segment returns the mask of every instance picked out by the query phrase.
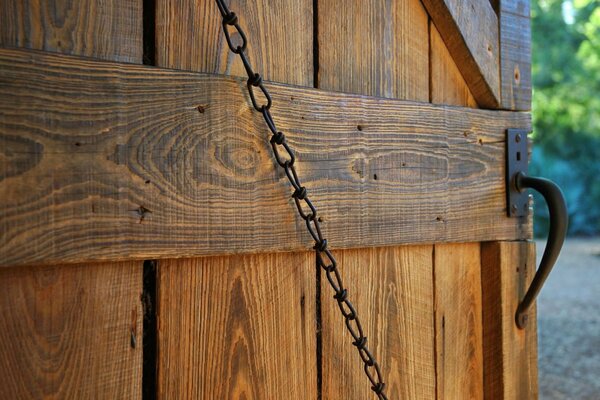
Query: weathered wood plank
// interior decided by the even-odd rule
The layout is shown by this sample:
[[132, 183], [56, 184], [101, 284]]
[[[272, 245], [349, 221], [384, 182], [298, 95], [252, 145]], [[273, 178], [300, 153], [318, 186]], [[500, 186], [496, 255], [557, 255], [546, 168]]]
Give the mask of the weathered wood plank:
[[158, 261], [158, 289], [159, 359], [158, 398], [239, 399], [317, 399], [316, 378], [315, 273], [314, 255], [310, 252], [210, 257]]
[[142, 1], [134, 0], [1, 0], [0, 4], [0, 47], [12, 46], [116, 61], [138, 63], [142, 63]]
[[[158, 398], [239, 399], [317, 399], [316, 275], [314, 254], [305, 252], [292, 254], [264, 254], [253, 256], [224, 256], [199, 259], [174, 259], [158, 262], [159, 271]], [[289, 83], [312, 86], [313, 77], [312, 38], [312, 0], [286, 1], [278, 0], [234, 1], [228, 3], [240, 17], [240, 23], [248, 36], [248, 53], [254, 67], [267, 79]], [[203, 72], [216, 72], [242, 76], [246, 74], [238, 57], [230, 53], [221, 31], [221, 18], [212, 0], [158, 0], [157, 5], [157, 62], [159, 66]], [[213, 147], [210, 161], [198, 163], [197, 175], [207, 174], [198, 180], [200, 191], [204, 190], [204, 183], [224, 179], [223, 196], [235, 195], [222, 203], [224, 208], [231, 207], [237, 192], [254, 191], [254, 200], [259, 200], [263, 184], [273, 183], [274, 176], [264, 164], [268, 149], [257, 145], [255, 134], [247, 136], [233, 124], [226, 128], [241, 135], [236, 139], [205, 138], [200, 140]], [[251, 127], [264, 139], [264, 121], [251, 121]], [[246, 212], [252, 221], [256, 216], [277, 224], [279, 214], [254, 216]], [[234, 116], [245, 105], [243, 101], [220, 116]], [[296, 211], [288, 207], [284, 224], [294, 220]], [[234, 231], [247, 223], [242, 220], [232, 221]], [[206, 199], [216, 201], [217, 184]], [[204, 223], [219, 225], [222, 215], [215, 219]], [[257, 176], [252, 170], [256, 165], [260, 170]], [[285, 202], [286, 191], [278, 193]], [[207, 155], [202, 152], [197, 155], [203, 158]], [[240, 124], [249, 123], [244, 117]]]
[[[141, 262], [107, 263], [106, 264], [13, 268], [0, 269], [0, 379], [0, 399], [82, 398], [111, 399], [119, 398], [141, 399], [142, 333], [142, 312], [140, 298], [142, 289]], [[132, 348], [132, 334], [137, 344]]]
[[[425, 399], [435, 399], [435, 370], [433, 314], [432, 245], [418, 246], [402, 246], [343, 250], [336, 253], [353, 304], [358, 311], [364, 331], [368, 335], [369, 347], [383, 368], [388, 398]], [[367, 399], [373, 396], [350, 337], [345, 331], [345, 326], [336, 302], [331, 299], [333, 293], [323, 277], [321, 293], [323, 336], [323, 399]]]
[[428, 16], [419, 0], [410, 0], [387, 2], [375, 0], [318, 0], [318, 38], [319, 56], [318, 87], [323, 89], [383, 97], [428, 101]]
[[[313, 0], [236, 0], [228, 2], [230, 8], [240, 16], [239, 21], [248, 38], [247, 54], [254, 68], [267, 80], [305, 86], [313, 86]], [[156, 0], [156, 60], [158, 66], [186, 70], [224, 74], [246, 77], [246, 73], [237, 55], [230, 52], [221, 27], [221, 17], [214, 1], [198, 0]], [[234, 40], [239, 40], [238, 34], [234, 34]]]
[[[138, 399], [142, 398], [142, 347], [143, 335], [141, 294], [142, 290], [142, 262], [133, 262], [2, 269], [0, 276], [0, 399], [82, 398], [109, 399], [121, 398]], [[74, 1], [36, 0], [28, 1], [0, 0], [0, 46], [22, 47], [110, 60], [142, 62], [142, 1], [92, 0]], [[19, 158], [12, 159], [13, 152], [23, 149], [11, 148], [3, 136], [0, 140], [1, 180], [23, 166]], [[6, 201], [17, 199], [3, 191]], [[2, 109], [0, 121], [7, 121]], [[33, 87], [29, 89], [31, 95], [38, 89]], [[29, 188], [34, 192], [38, 187], [34, 185]], [[29, 120], [16, 121], [26, 125]], [[7, 231], [1, 229], [3, 240]], [[42, 254], [36, 261], [44, 262]], [[50, 233], [46, 239], [53, 239]]]
[[[3, 143], [0, 189], [0, 252], [3, 265], [100, 259], [141, 258], [300, 249], [312, 246], [302, 222], [297, 220], [284, 173], [275, 169], [262, 118], [250, 108], [243, 82], [230, 78], [92, 61], [19, 50], [0, 50], [0, 132]], [[270, 84], [276, 106], [273, 111], [279, 127], [288, 133], [289, 141], [297, 151], [299, 172], [320, 209], [325, 229], [335, 248], [405, 243], [525, 238], [530, 236], [530, 223], [505, 217], [504, 174], [504, 130], [509, 127], [530, 127], [529, 114], [484, 111], [335, 93]]]
[[459, 244], [436, 244], [434, 262], [435, 311], [437, 399], [483, 399], [483, 364], [481, 278], [480, 247], [479, 243]]
[[485, 399], [493, 400], [502, 399], [538, 399], [536, 314], [535, 309], [530, 313], [527, 327], [522, 330], [518, 329], [515, 322], [515, 312], [519, 301], [524, 294], [535, 273], [535, 242], [492, 242], [481, 244], [482, 263], [483, 325]]
[[500, 5], [500, 56], [501, 76], [502, 108], [510, 110], [531, 110], [532, 85], [531, 66], [531, 31], [528, 0], [501, 0]]
[[529, 18], [530, 16], [530, 0], [497, 0], [499, 3], [499, 7], [498, 5], [499, 10], [513, 14], [518, 15]]
[[[457, 243], [455, 244], [436, 244], [434, 250], [433, 280], [434, 285], [436, 381], [436, 395], [438, 399], [483, 399], [483, 363], [481, 302], [480, 248], [479, 243]], [[432, 23], [430, 27], [431, 43], [431, 97], [433, 102], [472, 107], [478, 107], [465, 82], [435, 27]]]
[[489, 1], [490, 0], [423, 0], [423, 3], [463, 76], [467, 84], [479, 106], [486, 108], [498, 108], [501, 98], [500, 93], [498, 27], [498, 18]]
[[477, 108], [477, 104], [458, 68], [453, 60], [440, 35], [436, 27], [432, 23], [430, 26], [430, 39], [431, 87], [430, 89], [431, 97], [430, 101], [435, 104], [441, 104], [461, 106]]
[[[432, 268], [431, 246], [367, 248], [341, 251], [337, 253], [341, 272], [369, 341], [368, 346], [380, 363], [389, 398], [435, 398], [435, 375]], [[414, 0], [386, 3], [375, 1], [329, 1], [319, 1], [319, 87], [356, 93], [415, 100], [429, 100], [429, 40], [427, 36], [428, 18], [420, 1]], [[360, 399], [373, 397], [370, 386], [337, 307], [330, 297], [332, 293], [325, 274], [321, 271], [322, 347], [322, 399]], [[353, 170], [362, 175], [366, 166], [365, 180], [389, 180], [384, 164], [373, 168], [368, 160]], [[361, 122], [357, 129], [365, 129]]]

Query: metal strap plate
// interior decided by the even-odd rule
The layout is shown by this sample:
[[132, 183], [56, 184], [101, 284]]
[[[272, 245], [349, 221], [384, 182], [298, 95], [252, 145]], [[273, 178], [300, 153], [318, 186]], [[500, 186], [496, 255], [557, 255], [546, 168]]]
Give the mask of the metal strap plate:
[[528, 131], [521, 129], [508, 129], [506, 136], [506, 183], [507, 205], [507, 213], [509, 217], [520, 217], [528, 215], [529, 211], [529, 197], [527, 191], [519, 191], [515, 185], [514, 178], [519, 171], [526, 175], [528, 174]]

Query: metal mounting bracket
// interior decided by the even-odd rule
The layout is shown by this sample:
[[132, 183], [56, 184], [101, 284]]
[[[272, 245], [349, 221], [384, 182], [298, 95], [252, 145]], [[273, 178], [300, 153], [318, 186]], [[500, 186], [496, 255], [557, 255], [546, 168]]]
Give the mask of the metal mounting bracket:
[[506, 181], [507, 211], [508, 217], [520, 217], [527, 216], [529, 212], [529, 196], [526, 190], [520, 190], [517, 186], [515, 177], [520, 173], [527, 176], [528, 170], [528, 131], [521, 129], [508, 129], [506, 133]]

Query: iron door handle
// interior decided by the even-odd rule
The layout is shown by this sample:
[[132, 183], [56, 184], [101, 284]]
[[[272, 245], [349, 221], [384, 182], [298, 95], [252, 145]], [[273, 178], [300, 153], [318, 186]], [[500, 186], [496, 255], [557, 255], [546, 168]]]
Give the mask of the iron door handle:
[[547, 243], [539, 266], [531, 283], [529, 288], [517, 308], [515, 318], [517, 326], [522, 330], [527, 322], [527, 313], [534, 302], [550, 272], [554, 266], [562, 247], [566, 236], [568, 223], [568, 216], [565, 198], [561, 190], [558, 185], [548, 179], [528, 176], [521, 172], [517, 172], [514, 177], [514, 184], [519, 192], [521, 192], [528, 188], [538, 191], [544, 198], [548, 206], [549, 214], [549, 233]]

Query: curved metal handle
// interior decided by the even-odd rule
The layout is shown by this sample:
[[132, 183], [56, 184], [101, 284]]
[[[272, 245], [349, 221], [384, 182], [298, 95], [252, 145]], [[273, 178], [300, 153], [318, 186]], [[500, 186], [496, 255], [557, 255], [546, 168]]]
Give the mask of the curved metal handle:
[[564, 196], [560, 188], [553, 182], [547, 179], [536, 177], [530, 177], [521, 172], [515, 173], [514, 182], [517, 190], [522, 191], [528, 187], [537, 191], [543, 196], [547, 203], [549, 211], [549, 234], [547, 243], [539, 266], [529, 288], [524, 297], [518, 306], [515, 317], [517, 326], [522, 330], [527, 322], [527, 313], [540, 291], [546, 279], [550, 273], [559, 255], [566, 236], [568, 223], [568, 216], [566, 204]]

